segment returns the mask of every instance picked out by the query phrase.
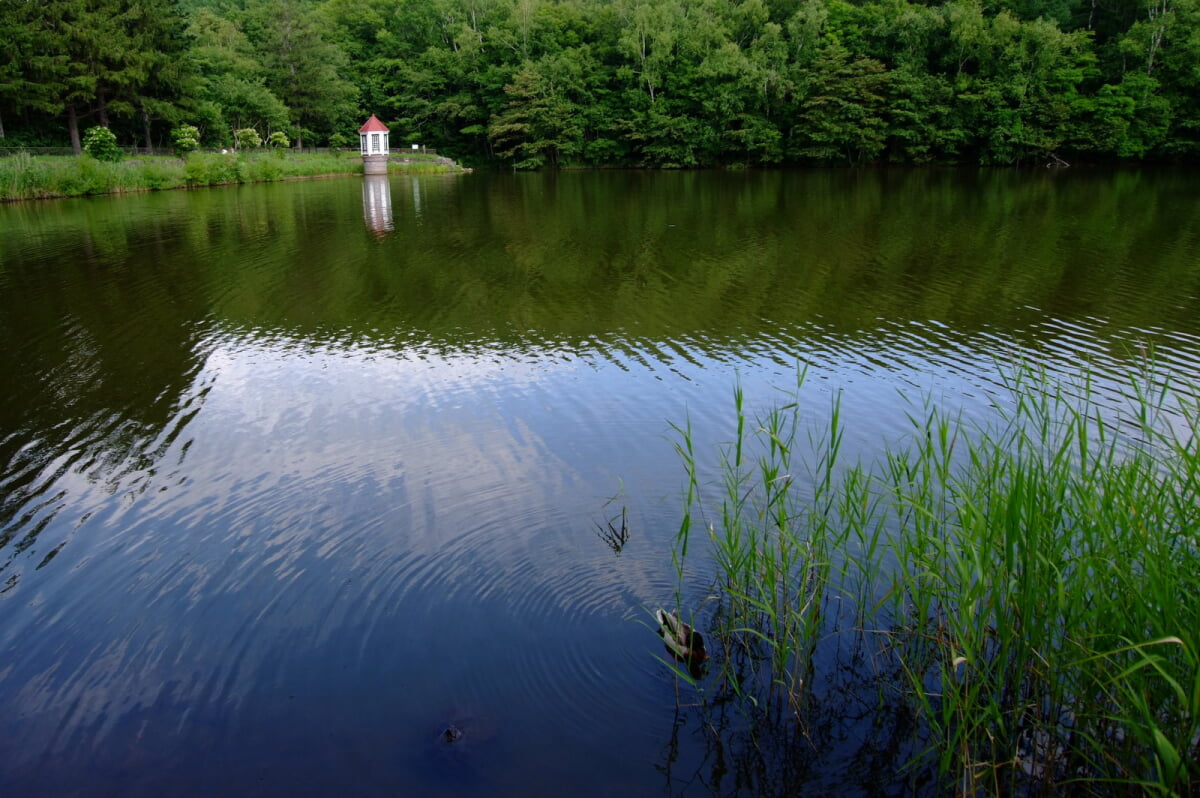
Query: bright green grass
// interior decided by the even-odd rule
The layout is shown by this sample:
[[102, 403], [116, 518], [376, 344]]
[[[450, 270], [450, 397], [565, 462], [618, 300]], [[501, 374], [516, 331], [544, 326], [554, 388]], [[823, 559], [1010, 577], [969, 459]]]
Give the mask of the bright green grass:
[[[31, 156], [23, 153], [0, 159], [0, 201], [107, 194], [273, 181], [320, 176], [363, 173], [361, 158], [343, 156], [260, 152], [248, 154], [191, 154], [186, 160], [168, 156], [146, 156], [115, 163], [101, 162], [87, 156]], [[450, 171], [445, 167], [431, 163], [392, 164], [392, 171], [431, 172]]]
[[[718, 576], [712, 595], [716, 679], [709, 695], [734, 694], [782, 721], [802, 720], [820, 646], [848, 654], [859, 649], [837, 639], [852, 636], [875, 640], [879, 676], [879, 703], [908, 702], [925, 737], [909, 767], [935, 770], [948, 792], [962, 795], [1079, 792], [1085, 794], [1195, 794], [1200, 785], [1200, 413], [1190, 387], [1171, 392], [1131, 377], [1126, 410], [1100, 412], [1089, 385], [1061, 387], [1042, 375], [1023, 372], [1010, 381], [1010, 398], [998, 422], [981, 429], [928, 406], [912, 415], [913, 433], [874, 464], [838, 464], [841, 424], [836, 403], [820, 435], [802, 440], [799, 404], [788, 404], [751, 423], [736, 392], [734, 441], [722, 454], [724, 483], [716, 501], [701, 501], [696, 454], [686, 428], [678, 445], [690, 477], [687, 508], [675, 551], [681, 584], [697, 516], [704, 517]], [[833, 603], [853, 606], [854, 629], [824, 617]]]

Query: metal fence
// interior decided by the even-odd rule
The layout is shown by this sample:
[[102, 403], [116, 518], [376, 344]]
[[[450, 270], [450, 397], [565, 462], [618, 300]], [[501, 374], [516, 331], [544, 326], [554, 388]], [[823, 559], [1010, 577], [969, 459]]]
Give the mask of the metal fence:
[[[8, 147], [0, 146], [0, 157], [15, 155], [21, 153], [26, 153], [32, 156], [44, 155], [49, 156], [66, 156], [75, 155], [72, 147]], [[168, 155], [172, 153], [171, 148], [155, 148], [151, 150], [144, 147], [136, 147], [127, 146], [119, 148], [129, 156], [148, 155]]]
[[30, 155], [70, 155], [74, 154], [70, 147], [0, 147], [0, 157], [12, 156], [22, 153], [27, 153]]

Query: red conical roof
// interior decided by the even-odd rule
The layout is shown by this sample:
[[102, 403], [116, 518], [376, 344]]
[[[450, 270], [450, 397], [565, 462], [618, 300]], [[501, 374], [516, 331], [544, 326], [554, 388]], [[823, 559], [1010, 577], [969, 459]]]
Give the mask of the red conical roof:
[[358, 133], [379, 132], [388, 132], [389, 130], [377, 117], [376, 115], [372, 114], [368, 121], [359, 129]]

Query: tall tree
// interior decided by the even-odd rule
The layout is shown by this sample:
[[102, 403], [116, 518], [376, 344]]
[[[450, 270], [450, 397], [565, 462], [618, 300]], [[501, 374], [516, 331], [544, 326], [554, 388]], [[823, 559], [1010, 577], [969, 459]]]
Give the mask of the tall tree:
[[528, 62], [516, 73], [513, 82], [504, 89], [510, 98], [508, 108], [493, 117], [489, 129], [489, 135], [501, 157], [511, 158], [518, 168], [532, 168], [560, 165], [578, 161], [583, 152], [586, 109], [590, 103], [586, 93], [584, 71], [591, 60], [587, 55], [568, 51], [563, 53], [544, 57], [536, 62]]
[[298, 146], [303, 146], [303, 138], [309, 130], [327, 135], [335, 131], [339, 123], [350, 124], [355, 116], [357, 91], [354, 85], [341, 75], [348, 68], [345, 54], [338, 46], [327, 40], [322, 32], [322, 19], [310, 5], [299, 0], [257, 0], [246, 7], [245, 30], [259, 57], [267, 87], [288, 106], [290, 119], [295, 126]]
[[873, 162], [882, 152], [886, 143], [887, 125], [885, 113], [886, 88], [889, 76], [884, 65], [873, 59], [856, 57], [840, 45], [832, 44], [824, 49], [812, 66], [808, 87], [793, 136], [793, 152], [798, 156], [825, 162], [859, 164]]
[[45, 110], [54, 107], [66, 116], [72, 146], [78, 154], [81, 150], [79, 123], [91, 116], [107, 128], [113, 115], [131, 118], [140, 112], [148, 122], [151, 107], [159, 114], [173, 102], [182, 83], [174, 69], [183, 56], [182, 21], [171, 0], [49, 0], [39, 3], [18, 3], [17, 13], [24, 29], [21, 41], [35, 49], [27, 52], [21, 65], [22, 79], [19, 88], [27, 105]]
[[194, 120], [200, 125], [202, 138], [212, 143], [225, 144], [231, 142], [232, 130], [252, 127], [267, 135], [272, 130], [286, 127], [289, 120], [287, 107], [266, 85], [253, 48], [237, 23], [208, 9], [201, 9], [193, 14], [188, 30], [193, 43], [190, 53], [192, 62], [199, 79], [192, 111]]
[[129, 21], [138, 77], [119, 98], [139, 117], [145, 146], [152, 151], [153, 147], [152, 122], [157, 121], [175, 122], [179, 118], [181, 102], [198, 91], [199, 87], [188, 53], [190, 42], [186, 34], [186, 20], [175, 0], [143, 0], [131, 7]]
[[55, 114], [62, 110], [57, 81], [65, 73], [66, 56], [56, 52], [55, 45], [44, 22], [44, 9], [41, 4], [18, 0], [0, 0], [0, 40], [6, 44], [0, 54], [0, 138], [4, 138], [3, 116], [5, 112], [22, 113], [30, 110]]

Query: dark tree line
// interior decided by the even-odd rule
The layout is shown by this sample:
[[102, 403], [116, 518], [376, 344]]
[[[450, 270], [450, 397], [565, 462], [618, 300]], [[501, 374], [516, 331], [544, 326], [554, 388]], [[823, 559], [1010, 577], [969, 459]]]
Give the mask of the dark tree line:
[[583, 165], [688, 166], [791, 163], [960, 162], [1007, 164], [1076, 159], [1190, 159], [1200, 154], [1200, 0], [653, 0], [0, 0], [0, 133], [11, 143], [74, 143], [81, 125], [109, 125], [126, 143], [159, 144], [173, 124], [194, 123], [210, 145], [227, 144], [237, 128], [285, 132], [296, 143], [352, 143], [358, 123], [373, 111], [392, 127], [393, 142], [423, 142], [460, 158], [497, 161], [525, 168]]

